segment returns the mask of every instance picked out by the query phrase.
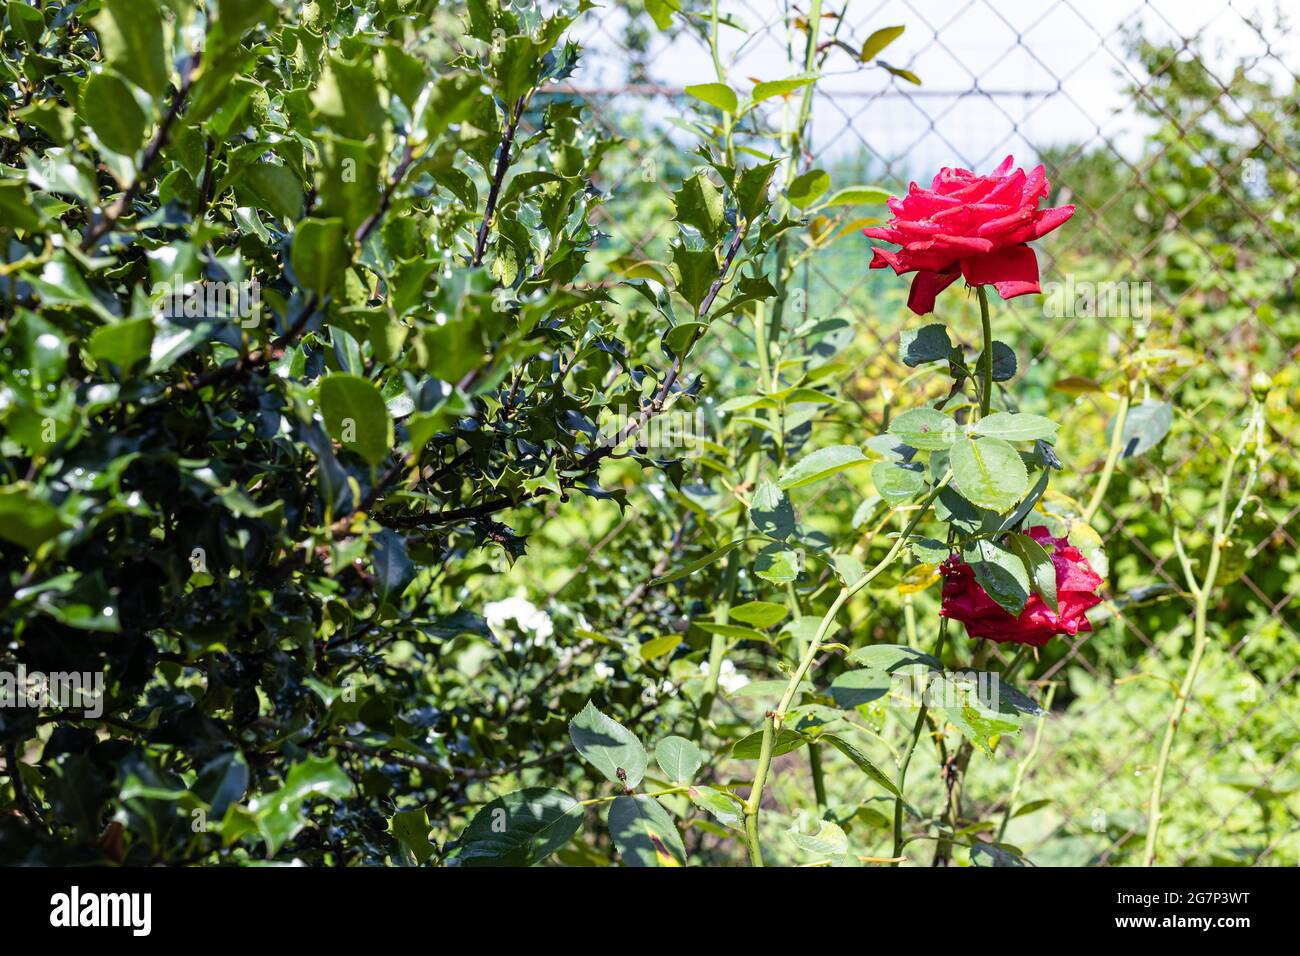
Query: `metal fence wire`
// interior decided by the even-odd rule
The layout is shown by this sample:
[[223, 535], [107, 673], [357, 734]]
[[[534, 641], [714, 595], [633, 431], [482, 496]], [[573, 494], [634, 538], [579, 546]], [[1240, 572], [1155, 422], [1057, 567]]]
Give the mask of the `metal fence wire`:
[[[907, 26], [887, 58], [921, 77], [921, 86], [850, 62], [829, 64], [817, 89], [805, 161], [831, 171], [836, 184], [924, 182], [943, 164], [985, 172], [1010, 153], [1022, 167], [1044, 161], [1059, 201], [1078, 205], [1074, 220], [1039, 253], [1045, 288], [1086, 278], [1130, 284], [1149, 297], [1149, 307], [1052, 316], [1037, 296], [1000, 304], [999, 334], [1014, 342], [1026, 382], [1047, 385], [1024, 399], [1026, 409], [1066, 415], [1098, 432], [1114, 406], [1102, 393], [1064, 394], [1049, 385], [1117, 366], [1148, 345], [1143, 334], [1195, 351], [1198, 360], [1154, 381], [1152, 396], [1171, 400], [1212, 380], [1222, 387], [1177, 420], [1179, 440], [1161, 465], [1176, 487], [1197, 465], [1217, 459], [1243, 419], [1255, 371], [1287, 381], [1300, 354], [1295, 285], [1300, 241], [1278, 222], [1295, 215], [1300, 176], [1300, 124], [1296, 122], [1298, 42], [1277, 16], [1231, 0], [1022, 3], [1017, 0], [966, 1], [849, 4], [823, 7], [836, 35], [854, 48], [882, 25]], [[1230, 589], [1238, 620], [1219, 635], [1188, 716], [1203, 732], [1192, 758], [1173, 761], [1165, 813], [1200, 821], [1189, 832], [1170, 831], [1168, 862], [1263, 864], [1296, 860], [1300, 835], [1295, 764], [1300, 732], [1294, 702], [1300, 645], [1297, 592], [1278, 586], [1278, 562], [1295, 571], [1298, 503], [1272, 500], [1242, 559], [1245, 571]], [[1115, 863], [1146, 829], [1142, 794], [1163, 732], [1170, 689], [1185, 670], [1189, 641], [1180, 629], [1151, 630], [1149, 620], [1116, 599], [1113, 619], [1071, 642], [1036, 678], [1094, 688], [1048, 718], [1024, 789], [1059, 793], [1056, 814], [1020, 847], [1032, 858], [1048, 858], [1081, 831], [1094, 835], [1084, 862]], [[638, 161], [631, 174], [683, 164], [680, 123], [693, 116], [683, 85], [713, 80], [712, 58], [700, 35], [683, 27], [661, 32], [637, 6], [613, 5], [587, 13], [576, 26], [585, 57], [565, 92], [583, 98], [594, 121], [627, 140]], [[917, 321], [894, 302], [882, 309], [865, 240], [853, 236], [812, 257], [801, 278], [811, 312], [846, 317], [885, 354], [896, 355], [898, 331]], [[1124, 470], [1095, 523], [1110, 551], [1125, 555], [1124, 577], [1165, 586], [1165, 599], [1193, 606], [1157, 521], [1162, 503], [1138, 467]], [[776, 0], [726, 0], [721, 8], [744, 27], [724, 31], [723, 59], [734, 87], [798, 72], [803, 51], [796, 23], [808, 10]], [[658, 258], [672, 227], [642, 227], [611, 212], [602, 226], [624, 252]], [[1055, 483], [1085, 501], [1101, 461], [1094, 449], [1071, 449], [1073, 464]], [[1275, 462], [1295, 461], [1294, 417], [1269, 420]], [[1282, 648], [1281, 665], [1263, 674], [1250, 653], [1265, 631], [1268, 646]], [[1179, 513], [1186, 530], [1209, 527], [1211, 501]], [[879, 413], [858, 377], [840, 384], [871, 416]], [[975, 797], [1000, 813], [1004, 781], [996, 779]], [[1141, 651], [1122, 663], [1091, 646], [1100, 641]], [[1075, 739], [1084, 732], [1109, 736], [1105, 754]], [[1260, 109], [1263, 88], [1278, 91], [1279, 109]], [[1067, 793], [1054, 787], [1064, 777], [1090, 781]], [[1213, 834], [1228, 826], [1239, 838], [1220, 847]], [[1021, 754], [1034, 740], [1028, 731], [1010, 747]], [[1211, 706], [1224, 688], [1236, 696], [1229, 706]], [[1266, 259], [1271, 270], [1262, 283], [1251, 270]], [[1225, 778], [1226, 756], [1246, 777]], [[675, 183], [657, 176], [666, 201]], [[1098, 168], [1106, 170], [1107, 189], [1097, 190]]]

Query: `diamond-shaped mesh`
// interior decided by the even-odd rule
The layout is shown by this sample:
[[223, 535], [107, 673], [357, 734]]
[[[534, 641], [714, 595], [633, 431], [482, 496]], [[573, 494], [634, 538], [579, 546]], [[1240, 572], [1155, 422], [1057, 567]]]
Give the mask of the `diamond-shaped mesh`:
[[[1237, 0], [1129, 0], [1117, 3], [908, 0], [824, 5], [824, 31], [854, 48], [879, 27], [904, 23], [907, 33], [881, 56], [923, 78], [921, 87], [845, 58], [829, 59], [816, 93], [805, 163], [829, 170], [835, 185], [882, 184], [898, 189], [949, 164], [986, 171], [1010, 152], [1022, 167], [1044, 161], [1053, 184], [1052, 204], [1074, 202], [1076, 217], [1038, 249], [1044, 282], [1138, 283], [1151, 295], [1149, 316], [1048, 315], [1039, 296], [996, 303], [995, 332], [1017, 349], [1021, 371], [1007, 399], [1062, 421], [1068, 467], [1053, 487], [1086, 502], [1099, 472], [1114, 402], [1101, 392], [1069, 393], [1051, 387], [1067, 378], [1100, 379], [1146, 348], [1182, 349], [1195, 360], [1148, 377], [1142, 397], [1174, 403], [1180, 414], [1159, 458], [1124, 462], [1095, 523], [1111, 556], [1108, 617], [1093, 633], [1062, 641], [1034, 670], [1039, 685], [1058, 681], [1055, 707], [1022, 791], [1052, 804], [1016, 820], [1007, 837], [1040, 862], [1135, 863], [1146, 826], [1146, 795], [1166, 716], [1189, 657], [1192, 603], [1170, 545], [1170, 511], [1192, 541], [1209, 528], [1220, 464], [1241, 428], [1253, 373], [1272, 374], [1288, 393], [1268, 424], [1273, 457], [1258, 486], [1263, 502], [1242, 531], [1241, 575], [1220, 589], [1213, 612], [1214, 638], [1181, 730], [1166, 788], [1162, 862], [1263, 864], [1300, 861], [1300, 712], [1295, 695], [1300, 664], [1300, 582], [1295, 413], [1300, 335], [1296, 288], [1300, 234], [1279, 224], [1300, 212], [1300, 124], [1296, 119], [1300, 39]], [[662, 259], [672, 229], [665, 215], [628, 215], [647, 202], [666, 210], [672, 186], [695, 161], [682, 127], [697, 116], [682, 86], [714, 80], [712, 59], [701, 36], [678, 19], [667, 33], [623, 4], [589, 12], [577, 26], [585, 60], [563, 91], [584, 98], [595, 122], [626, 139], [631, 164], [611, 168], [602, 188], [635, 201], [604, 211], [613, 254]], [[867, 272], [868, 243], [853, 233], [810, 257], [799, 273], [811, 315], [847, 317], [857, 325], [860, 362], [840, 385], [859, 415], [880, 424], [899, 331], [919, 321], [903, 309], [897, 279]], [[727, 0], [720, 7], [745, 29], [723, 27], [723, 57], [733, 89], [799, 72], [807, 6], [766, 0]], [[1012, 769], [1035, 737], [1032, 728], [972, 777], [971, 796], [988, 818], [1000, 817]], [[953, 290], [938, 315], [965, 346], [979, 347], [972, 306]], [[741, 333], [722, 331], [713, 340], [714, 359], [740, 367]], [[1168, 509], [1155, 490], [1160, 469], [1176, 488]], [[793, 103], [765, 103], [764, 118], [774, 124]], [[1159, 585], [1155, 598], [1133, 600], [1132, 588]], [[1276, 91], [1271, 110], [1254, 83]]]

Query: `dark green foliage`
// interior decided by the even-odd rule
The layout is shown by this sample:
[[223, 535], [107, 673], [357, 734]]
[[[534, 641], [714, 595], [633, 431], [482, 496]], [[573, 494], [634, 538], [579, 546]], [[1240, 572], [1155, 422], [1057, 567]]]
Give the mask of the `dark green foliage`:
[[[500, 699], [476, 691], [489, 673], [438, 672], [461, 638], [492, 639], [483, 618], [462, 604], [466, 586], [498, 556], [519, 557], [528, 537], [499, 514], [576, 495], [622, 501], [623, 490], [603, 487], [601, 469], [615, 451], [607, 419], [641, 422], [688, 393], [658, 339], [669, 288], [651, 312], [617, 305], [590, 259], [612, 138], [596, 134], [582, 107], [551, 89], [578, 61], [564, 30], [582, 6], [550, 19], [477, 0], [458, 12], [429, 2], [282, 5], [242, 0], [191, 4], [114, 0], [104, 3], [7, 5], [0, 76], [9, 112], [0, 168], [3, 318], [0, 322], [0, 668], [105, 675], [102, 716], [73, 707], [0, 710], [7, 774], [22, 773], [3, 793], [3, 861], [209, 861], [269, 856], [338, 863], [429, 857], [415, 830], [464, 801], [467, 783], [519, 760], [525, 737], [498, 731]], [[541, 680], [553, 661], [512, 659], [514, 692]], [[705, 249], [699, 276], [682, 284], [710, 289], [731, 262]], [[504, 703], [525, 722], [532, 705], [524, 692]], [[642, 467], [675, 469], [674, 460], [635, 455]]]

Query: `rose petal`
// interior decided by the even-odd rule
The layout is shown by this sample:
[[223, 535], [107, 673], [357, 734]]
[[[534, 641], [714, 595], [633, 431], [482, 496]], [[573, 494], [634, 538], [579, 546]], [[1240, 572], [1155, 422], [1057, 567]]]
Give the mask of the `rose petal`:
[[872, 269], [884, 268], [888, 266], [893, 268], [896, 274], [901, 274], [905, 270], [901, 268], [898, 255], [892, 251], [881, 249], [876, 247], [872, 247], [873, 257], [868, 267]]
[[950, 272], [942, 273], [930, 271], [918, 271], [913, 280], [907, 304], [915, 314], [924, 315], [933, 311], [936, 296], [959, 278], [960, 273], [955, 270]]
[[1042, 211], [1035, 225], [1035, 238], [1039, 238], [1054, 230], [1071, 218], [1075, 210], [1074, 204], [1060, 207], [1050, 208]]
[[1033, 250], [1024, 244], [965, 258], [961, 262], [961, 271], [969, 285], [975, 286], [992, 284], [1004, 299], [1040, 290], [1037, 261]]

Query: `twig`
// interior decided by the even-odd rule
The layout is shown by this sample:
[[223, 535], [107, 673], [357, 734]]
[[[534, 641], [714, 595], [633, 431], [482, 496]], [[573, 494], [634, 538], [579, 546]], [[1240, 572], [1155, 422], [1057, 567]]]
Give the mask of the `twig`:
[[484, 779], [511, 774], [548, 763], [563, 757], [563, 751], [525, 761], [511, 766], [497, 769], [485, 768], [466, 768], [445, 766], [424, 758], [396, 752], [388, 748], [371, 748], [345, 739], [330, 739], [329, 744], [351, 752], [386, 760], [399, 765], [424, 771], [450, 774], [463, 779]]
[[354, 243], [360, 247], [390, 207], [395, 190], [408, 171], [414, 160], [414, 146], [409, 140], [402, 157], [385, 187], [376, 210], [359, 225], [354, 235]]
[[521, 117], [527, 101], [527, 97], [520, 97], [517, 101], [509, 123], [503, 132], [497, 155], [497, 160], [485, 207], [484, 217], [478, 231], [471, 265], [477, 266], [481, 265], [491, 224], [495, 214], [496, 205], [506, 172], [509, 166], [509, 156]]
[[313, 293], [308, 296], [298, 317], [286, 332], [276, 338], [268, 348], [242, 356], [234, 362], [211, 369], [192, 381], [177, 383], [175, 391], [183, 393], [196, 391], [232, 378], [239, 378], [270, 361], [288, 344], [298, 337], [318, 308], [319, 298]]
[[166, 144], [172, 127], [179, 116], [192, 86], [193, 75], [201, 57], [201, 51], [196, 51], [190, 57], [182, 74], [180, 86], [154, 137], [145, 150], [139, 170], [123, 195], [104, 211], [99, 221], [89, 228], [80, 246], [82, 252], [89, 251], [115, 224], [119, 217], [127, 211], [139, 192], [151, 169]]

